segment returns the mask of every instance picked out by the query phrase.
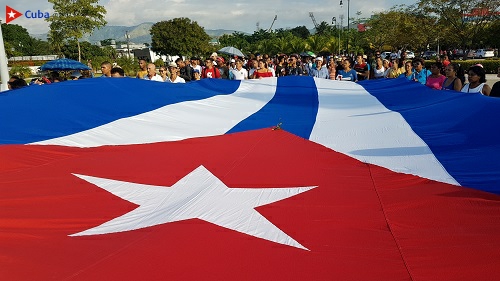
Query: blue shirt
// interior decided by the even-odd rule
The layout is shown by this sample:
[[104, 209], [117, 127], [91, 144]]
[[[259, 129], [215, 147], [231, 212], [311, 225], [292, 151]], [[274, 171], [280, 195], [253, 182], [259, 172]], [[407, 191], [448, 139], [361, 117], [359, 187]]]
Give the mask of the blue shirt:
[[430, 71], [424, 68], [419, 72], [421, 73], [417, 73], [414, 69], [411, 78], [411, 80], [418, 80], [418, 82], [424, 85], [426, 84], [427, 78], [431, 73]]
[[406, 72], [401, 74], [397, 77], [400, 78], [406, 78], [408, 80], [412, 80], [413, 78], [413, 73], [408, 76], [406, 76]]
[[348, 72], [347, 72], [344, 70], [340, 70], [337, 75], [342, 75], [342, 80], [351, 81], [355, 82], [356, 81], [358, 80], [357, 76], [357, 72], [353, 69], [352, 69]]
[[317, 68], [311, 68], [309, 72], [309, 76], [320, 78], [328, 79], [330, 78], [329, 75], [328, 69], [325, 67], [323, 67], [318, 70]]

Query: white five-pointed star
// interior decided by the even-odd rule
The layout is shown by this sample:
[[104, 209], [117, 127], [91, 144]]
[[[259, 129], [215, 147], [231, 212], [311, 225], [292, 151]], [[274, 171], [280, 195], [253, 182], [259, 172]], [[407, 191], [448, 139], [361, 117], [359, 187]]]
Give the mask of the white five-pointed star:
[[16, 14], [16, 13], [11, 10], [9, 14], [8, 12], [9, 18], [14, 18]]
[[170, 187], [147, 185], [113, 180], [76, 174], [74, 175], [132, 203], [139, 205], [136, 209], [97, 226], [69, 236], [95, 235], [128, 231], [178, 221], [196, 218], [236, 231], [278, 243], [308, 250], [306, 248], [273, 224], [253, 208], [282, 200], [312, 189], [317, 186], [284, 188], [229, 188], [220, 180], [204, 167], [200, 166]]

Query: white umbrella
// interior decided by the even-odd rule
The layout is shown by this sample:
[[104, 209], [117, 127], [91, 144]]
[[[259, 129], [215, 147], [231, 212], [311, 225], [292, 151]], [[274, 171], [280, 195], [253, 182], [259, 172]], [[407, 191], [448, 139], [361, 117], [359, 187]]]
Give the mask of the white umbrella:
[[229, 55], [234, 56], [244, 57], [245, 55], [238, 49], [234, 47], [230, 46], [226, 47], [224, 47], [217, 52]]

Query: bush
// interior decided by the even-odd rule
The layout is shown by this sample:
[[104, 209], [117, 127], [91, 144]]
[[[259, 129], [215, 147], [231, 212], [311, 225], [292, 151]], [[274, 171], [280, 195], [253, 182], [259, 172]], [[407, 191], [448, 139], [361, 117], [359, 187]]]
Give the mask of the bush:
[[136, 75], [136, 71], [139, 69], [136, 60], [133, 59], [135, 58], [128, 58], [124, 56], [125, 57], [118, 57], [116, 61], [118, 65], [122, 68], [127, 76], [129, 76], [133, 77]]
[[14, 65], [13, 65], [9, 73], [11, 77], [12, 76], [14, 75], [18, 76], [23, 79], [31, 76], [32, 74], [32, 72], [30, 68], [26, 66], [22, 65], [16, 65], [18, 64]]
[[[463, 61], [457, 60], [451, 61], [453, 62], [461, 65], [462, 69], [466, 70], [467, 71], [469, 67], [477, 64], [481, 64], [485, 70], [486, 74], [497, 74], [498, 67], [500, 67], [500, 59], [496, 58], [489, 58], [491, 59], [475, 60], [467, 60]], [[425, 62], [425, 66], [428, 70], [434, 61], [430, 60]]]
[[165, 65], [165, 63], [161, 58], [156, 60], [155, 61], [154, 63], [156, 67], [160, 67]]

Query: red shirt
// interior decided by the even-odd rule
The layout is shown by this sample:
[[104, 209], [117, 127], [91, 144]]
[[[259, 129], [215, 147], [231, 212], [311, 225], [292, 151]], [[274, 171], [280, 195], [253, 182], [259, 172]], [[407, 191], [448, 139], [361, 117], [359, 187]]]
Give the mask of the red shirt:
[[218, 69], [214, 67], [210, 68], [204, 68], [202, 72], [202, 78], [221, 78], [221, 77], [220, 73]]
[[261, 72], [255, 71], [254, 74], [255, 74], [255, 78], [262, 78], [273, 77], [272, 71], [265, 72]]

